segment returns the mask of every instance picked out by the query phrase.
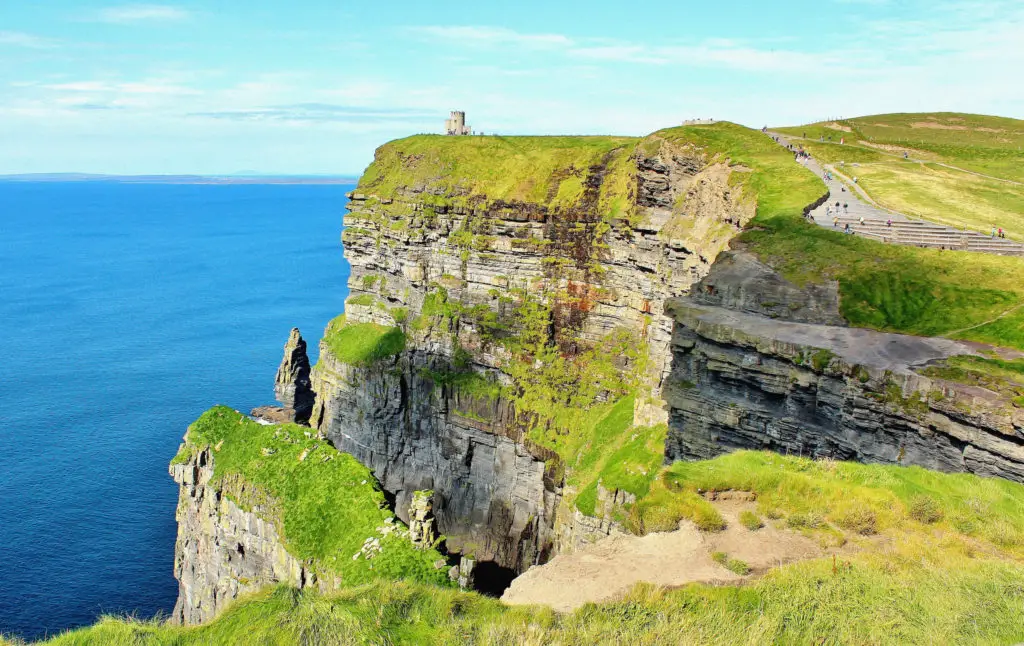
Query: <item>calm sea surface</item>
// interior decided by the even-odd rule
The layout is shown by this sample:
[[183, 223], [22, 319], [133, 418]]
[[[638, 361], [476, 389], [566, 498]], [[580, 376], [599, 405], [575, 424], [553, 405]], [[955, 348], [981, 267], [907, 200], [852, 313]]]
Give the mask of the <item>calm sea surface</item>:
[[144, 618], [173, 608], [177, 587], [172, 575], [177, 488], [166, 472], [187, 425], [212, 404], [223, 403], [244, 411], [273, 401], [273, 379], [290, 327], [299, 326], [310, 345], [312, 361], [325, 323], [342, 310], [348, 272], [339, 241], [346, 186], [183, 186], [100, 183], [0, 183], [0, 633], [32, 638], [93, 622], [100, 613], [136, 613]]

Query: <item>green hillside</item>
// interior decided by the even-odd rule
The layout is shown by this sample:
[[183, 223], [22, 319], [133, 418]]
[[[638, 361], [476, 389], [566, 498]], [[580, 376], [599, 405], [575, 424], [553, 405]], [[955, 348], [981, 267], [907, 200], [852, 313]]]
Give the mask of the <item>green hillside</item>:
[[840, 166], [844, 174], [858, 177], [858, 184], [882, 206], [913, 216], [952, 226], [987, 232], [994, 226], [1005, 228], [1009, 237], [1024, 240], [1024, 121], [1000, 117], [954, 113], [920, 113], [880, 115], [776, 129], [795, 138], [794, 142], [806, 147], [821, 162]]
[[[803, 207], [820, 197], [824, 190], [822, 182], [803, 166], [793, 163], [792, 155], [759, 132], [732, 124], [673, 128], [659, 133], [680, 145], [689, 145], [752, 170], [732, 175], [758, 200], [757, 217], [733, 245], [748, 249], [797, 284], [839, 280], [842, 314], [852, 325], [888, 331], [972, 340], [1024, 350], [1024, 308], [1016, 309], [1024, 303], [1024, 258], [896, 246], [847, 235], [805, 222], [801, 216]], [[1007, 311], [1012, 314], [990, 324], [986, 324]]]
[[796, 530], [826, 545], [844, 547], [838, 555], [790, 564], [738, 585], [689, 585], [671, 592], [640, 586], [622, 601], [587, 605], [571, 614], [561, 616], [543, 607], [509, 607], [481, 595], [412, 582], [375, 582], [327, 596], [287, 589], [267, 590], [235, 604], [210, 624], [187, 628], [163, 626], [157, 622], [115, 618], [46, 641], [53, 646], [118, 646], [226, 644], [505, 644], [764, 644], [768, 643], [861, 644], [1006, 644], [1024, 640], [1024, 485], [969, 475], [944, 475], [920, 469], [817, 461], [757, 452], [741, 452], [707, 461], [675, 464], [654, 483], [660, 511], [710, 505], [696, 493], [701, 490], [741, 489], [758, 493], [756, 512], [760, 523]]

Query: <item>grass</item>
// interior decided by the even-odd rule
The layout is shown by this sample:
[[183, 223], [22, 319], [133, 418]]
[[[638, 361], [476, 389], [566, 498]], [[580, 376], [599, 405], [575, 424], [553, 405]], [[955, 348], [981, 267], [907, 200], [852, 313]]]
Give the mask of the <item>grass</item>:
[[344, 314], [331, 321], [327, 328], [323, 339], [333, 356], [345, 363], [352, 365], [365, 366], [400, 354], [405, 349], [406, 337], [399, 327], [386, 327], [371, 323], [348, 324]]
[[287, 550], [301, 560], [308, 560], [319, 570], [341, 575], [344, 584], [359, 584], [378, 578], [408, 578], [439, 584], [447, 584], [447, 572], [435, 570], [433, 563], [443, 557], [434, 549], [420, 551], [413, 548], [408, 539], [393, 534], [381, 539], [384, 552], [370, 560], [363, 557], [353, 560], [366, 538], [379, 535], [378, 528], [389, 522], [399, 522], [388, 509], [384, 495], [370, 471], [351, 456], [337, 451], [324, 441], [307, 438], [308, 428], [295, 425], [260, 425], [228, 407], [219, 406], [208, 411], [189, 427], [184, 446], [172, 463], [182, 463], [198, 452], [210, 447], [214, 460], [213, 483], [245, 509], [259, 508], [268, 514], [279, 530]]
[[440, 191], [446, 204], [464, 204], [470, 201], [528, 202], [552, 208], [572, 208], [582, 195], [586, 176], [592, 166], [606, 166], [610, 171], [603, 184], [601, 199], [606, 208], [612, 209], [623, 203], [629, 189], [630, 171], [628, 159], [636, 143], [636, 138], [595, 136], [585, 137], [451, 137], [428, 135], [418, 135], [390, 142], [377, 150], [374, 161], [363, 175], [356, 190], [381, 197], [394, 197], [398, 188], [408, 186], [421, 186]]
[[[758, 509], [765, 515], [793, 518], [792, 527], [818, 529], [830, 524], [863, 535], [920, 528], [913, 524], [916, 516], [935, 517], [930, 524], [950, 532], [958, 532], [999, 547], [1015, 558], [1024, 558], [1024, 486], [997, 478], [984, 478], [969, 474], [943, 474], [916, 467], [905, 467], [813, 460], [764, 452], [740, 451], [711, 460], [698, 462], [678, 462], [666, 468], [660, 477], [666, 491], [688, 499], [699, 491], [748, 490], [757, 494]], [[925, 515], [920, 511], [925, 505], [931, 510]]]
[[[845, 120], [838, 124], [851, 130], [845, 134], [823, 124], [778, 129], [797, 138], [806, 133], [808, 140], [796, 140], [821, 161], [832, 164], [845, 162], [845, 173], [857, 176], [859, 185], [882, 206], [914, 216], [948, 225], [988, 233], [993, 226], [1003, 228], [1009, 237], [1024, 240], [1024, 142], [1024, 121], [979, 115], [948, 113], [878, 115]], [[845, 136], [846, 145], [838, 145], [839, 136]], [[905, 150], [911, 159], [902, 159]], [[971, 173], [980, 173], [992, 177], [981, 177]]]
[[748, 173], [734, 173], [747, 192], [758, 197], [757, 217], [733, 245], [748, 249], [797, 285], [835, 280], [839, 282], [841, 312], [851, 325], [901, 333], [959, 338], [1024, 349], [1024, 310], [973, 330], [963, 330], [986, 322], [1024, 302], [1024, 258], [902, 247], [842, 234], [802, 221], [802, 208], [823, 194], [823, 184], [808, 170], [792, 162], [792, 156], [761, 133], [728, 123], [714, 126], [676, 128], [658, 133], [679, 143], [698, 147], [751, 169]]
[[[873, 510], [880, 539], [853, 529], [845, 530], [857, 547], [841, 559], [815, 559], [780, 567], [742, 585], [688, 585], [676, 590], [658, 590], [643, 584], [619, 601], [588, 605], [566, 616], [538, 607], [509, 607], [480, 595], [415, 582], [378, 580], [326, 596], [284, 588], [268, 589], [236, 603], [215, 620], [203, 626], [185, 628], [107, 617], [94, 626], [49, 639], [53, 646], [237, 644], [517, 644], [692, 643], [723, 644], [803, 643], [838, 644], [1004, 644], [1024, 640], [1024, 533], [1024, 485], [963, 474], [942, 474], [921, 469], [822, 461], [745, 451], [705, 461], [675, 464], [665, 469], [650, 490], [680, 499], [701, 499], [696, 490], [742, 490], [754, 492], [766, 518], [817, 537], [843, 532], [831, 525], [852, 510]], [[739, 575], [749, 573], [746, 564], [723, 553], [714, 557]]]
[[713, 552], [712, 559], [734, 573], [743, 576], [749, 574], [751, 570], [748, 564], [742, 560], [733, 558], [722, 552]]
[[976, 385], [1014, 397], [1024, 393], [1024, 359], [1009, 360], [968, 355], [961, 355], [948, 358], [920, 370], [924, 375], [970, 385]]

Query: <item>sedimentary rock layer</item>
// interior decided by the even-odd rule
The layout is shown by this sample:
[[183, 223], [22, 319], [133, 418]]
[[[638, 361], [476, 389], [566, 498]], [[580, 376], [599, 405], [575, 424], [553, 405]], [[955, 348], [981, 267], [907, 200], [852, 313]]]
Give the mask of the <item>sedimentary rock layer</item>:
[[673, 365], [663, 393], [671, 409], [666, 455], [669, 460], [707, 458], [736, 449], [764, 449], [793, 454], [867, 462], [915, 465], [947, 472], [969, 472], [1024, 482], [1024, 414], [997, 393], [922, 376], [917, 371], [932, 362], [955, 355], [977, 353], [978, 347], [957, 341], [883, 333], [862, 329], [782, 321], [763, 316], [705, 305], [683, 298], [667, 304], [676, 321], [672, 345]]

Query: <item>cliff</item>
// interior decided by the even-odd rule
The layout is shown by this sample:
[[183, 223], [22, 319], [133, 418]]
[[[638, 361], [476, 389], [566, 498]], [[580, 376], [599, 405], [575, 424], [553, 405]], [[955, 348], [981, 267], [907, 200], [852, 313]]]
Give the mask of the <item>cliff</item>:
[[448, 570], [444, 557], [435, 550], [435, 545], [414, 544], [413, 538], [388, 508], [383, 492], [368, 469], [296, 424], [264, 425], [253, 421], [226, 407], [215, 407], [189, 427], [183, 444], [169, 469], [179, 486], [178, 537], [175, 548], [175, 575], [179, 582], [179, 596], [170, 621], [182, 624], [196, 624], [212, 619], [240, 595], [252, 593], [267, 585], [281, 584], [324, 591], [380, 579], [405, 578], [447, 586]]
[[959, 341], [898, 335], [853, 328], [779, 320], [755, 313], [727, 309], [681, 297], [667, 304], [677, 323], [672, 343], [673, 369], [664, 389], [671, 416], [665, 454], [668, 460], [701, 459], [742, 448], [766, 449], [784, 453], [875, 463], [915, 465], [946, 472], [969, 472], [1024, 482], [1024, 415], [1008, 394], [952, 380], [938, 366], [951, 359], [978, 355], [985, 348]]
[[[979, 391], [929, 379], [920, 372], [939, 359], [978, 354], [978, 347], [945, 340], [923, 341], [843, 327], [868, 315], [882, 327], [917, 326], [927, 311], [943, 310], [943, 321], [973, 316], [968, 295], [972, 275], [954, 262], [936, 274], [937, 255], [887, 247], [801, 224], [799, 211], [820, 196], [820, 183], [767, 139], [732, 124], [664, 130], [645, 138], [453, 138], [418, 136], [383, 145], [350, 198], [342, 241], [352, 269], [346, 311], [327, 328], [311, 378], [317, 399], [309, 424], [372, 469], [402, 514], [414, 490], [435, 490], [437, 523], [451, 549], [517, 572], [620, 526], [637, 499], [647, 494], [663, 460], [694, 459], [745, 446], [1019, 478], [1019, 418], [1005, 392], [990, 403]], [[908, 289], [907, 273], [945, 282], [907, 300], [928, 305], [911, 316], [887, 303], [893, 293], [865, 290], [850, 269], [834, 268], [827, 254], [843, 258], [864, 251], [850, 266], [882, 284]], [[779, 340], [783, 319], [802, 325], [804, 341]], [[888, 358], [845, 352], [848, 345], [889, 346]], [[826, 338], [814, 330], [823, 325], [846, 332]]]
[[[593, 428], [621, 400], [632, 398], [625, 426], [664, 424], [666, 417], [658, 393], [668, 366], [671, 321], [662, 310], [665, 299], [685, 293], [754, 213], [754, 204], [733, 176], [743, 170], [706, 151], [659, 135], [642, 140], [606, 138], [410, 138], [383, 146], [350, 199], [344, 232], [345, 254], [352, 267], [345, 317], [328, 328], [312, 378], [317, 400], [310, 422], [339, 447], [370, 467], [402, 511], [412, 491], [431, 487], [438, 495], [435, 513], [450, 548], [517, 571], [546, 560], [559, 545], [581, 540], [593, 527], [566, 522], [575, 512], [561, 513], [566, 466], [588, 451]], [[568, 480], [572, 494], [591, 483]]]

